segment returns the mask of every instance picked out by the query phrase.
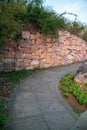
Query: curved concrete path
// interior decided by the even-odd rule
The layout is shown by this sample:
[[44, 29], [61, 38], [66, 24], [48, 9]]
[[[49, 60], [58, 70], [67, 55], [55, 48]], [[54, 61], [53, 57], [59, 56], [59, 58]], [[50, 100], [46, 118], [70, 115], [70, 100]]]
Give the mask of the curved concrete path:
[[32, 75], [28, 78], [20, 83], [20, 84], [16, 89], [10, 100], [8, 107], [9, 116], [7, 124], [7, 130], [69, 130], [79, 117], [73, 111], [63, 99], [60, 95], [58, 88], [58, 82], [62, 76], [73, 71], [76, 71], [81, 64], [82, 63], [77, 63], [75, 64], [74, 64], [66, 66], [57, 67], [43, 71], [44, 72], [38, 72]]

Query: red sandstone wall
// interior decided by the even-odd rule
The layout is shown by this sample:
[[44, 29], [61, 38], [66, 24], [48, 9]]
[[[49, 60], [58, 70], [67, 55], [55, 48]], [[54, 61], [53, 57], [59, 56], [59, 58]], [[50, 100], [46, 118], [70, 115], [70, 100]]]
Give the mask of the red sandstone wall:
[[66, 31], [59, 31], [59, 35], [60, 35], [59, 39], [55, 39], [47, 38], [43, 36], [38, 32], [35, 34], [31, 34], [31, 33], [27, 31], [23, 31], [22, 35], [23, 39], [17, 45], [14, 43], [13, 43], [9, 46], [5, 47], [3, 52], [2, 55], [2, 60], [0, 63], [0, 70], [13, 70], [28, 69], [32, 69], [36, 67], [45, 67], [56, 66], [64, 64], [68, 64], [73, 62], [85, 60], [87, 59], [87, 44], [85, 41], [74, 35], [73, 35]]

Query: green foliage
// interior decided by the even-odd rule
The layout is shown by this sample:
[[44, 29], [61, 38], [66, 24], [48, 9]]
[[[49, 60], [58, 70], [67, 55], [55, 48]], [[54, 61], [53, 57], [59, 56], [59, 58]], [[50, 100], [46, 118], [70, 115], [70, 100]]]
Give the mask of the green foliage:
[[54, 11], [49, 9], [45, 9], [42, 5], [42, 1], [41, 0], [37, 3], [36, 1], [38, 0], [34, 0], [32, 1], [28, 4], [27, 11], [27, 17], [28, 21], [36, 23], [36, 25], [40, 28], [43, 33], [53, 35], [58, 35], [58, 29], [60, 28], [64, 28], [65, 24], [65, 22], [64, 17], [61, 17], [57, 16], [57, 15]]
[[28, 76], [33, 73], [34, 70], [20, 70], [22, 71], [18, 71], [6, 72], [1, 72], [0, 74], [2, 77], [6, 77], [9, 81], [9, 83], [10, 81], [12, 85], [18, 83], [19, 82], [24, 78]]
[[64, 95], [68, 97], [69, 97], [71, 93], [75, 96], [80, 103], [81, 104], [87, 106], [87, 95], [84, 91], [84, 89], [80, 87], [80, 85], [74, 82], [73, 79], [76, 74], [74, 73], [67, 75], [62, 78], [61, 80], [62, 86], [62, 90], [64, 91]]
[[75, 22], [67, 21], [66, 19], [65, 23], [66, 21], [66, 27], [65, 25], [66, 30], [67, 30], [73, 34], [74, 34], [82, 38], [87, 41], [87, 25], [85, 25], [78, 21], [73, 21]]
[[79, 35], [79, 34], [83, 29], [84, 31], [84, 26], [79, 22], [74, 21], [72, 24], [71, 29], [71, 33], [73, 33], [77, 35]]
[[[45, 70], [41, 68], [42, 69], [38, 68], [34, 68], [33, 70], [22, 70], [18, 71], [4, 72], [0, 72], [0, 76], [4, 78], [7, 78], [9, 82], [13, 85], [17, 84], [18, 83], [23, 79], [29, 76], [35, 72]], [[46, 68], [45, 67], [45, 69], [46, 69]]]
[[61, 29], [65, 29], [76, 35], [80, 36], [86, 40], [87, 40], [87, 31], [84, 31], [85, 26], [79, 22], [73, 21], [75, 22], [69, 22], [62, 16], [64, 15], [56, 15], [58, 14], [54, 11], [49, 9], [50, 8], [46, 9], [43, 5], [43, 0], [2, 0], [0, 3], [0, 43], [1, 45], [6, 42], [7, 43], [12, 40], [16, 40], [21, 38], [21, 34], [23, 27], [23, 25], [25, 25], [31, 22], [32, 23], [36, 24], [38, 28], [43, 32], [41, 33], [49, 34], [49, 35], [58, 37], [58, 30]]
[[76, 35], [81, 36], [82, 31], [84, 31], [85, 27], [81, 22], [77, 21], [72, 22], [68, 21], [67, 21], [66, 25], [66, 29], [72, 33]]
[[0, 41], [2, 42], [6, 42], [11, 39], [15, 39], [20, 38], [21, 34], [21, 27], [20, 22], [21, 21], [17, 22], [11, 17], [7, 17], [5, 13], [5, 15], [1, 14], [0, 18], [1, 16], [0, 21], [0, 31], [1, 29], [0, 34]]
[[87, 86], [87, 82], [83, 85]]
[[47, 34], [54, 35], [58, 35], [58, 32], [57, 32], [59, 28], [64, 28], [65, 22], [63, 17], [58, 17], [54, 11], [45, 9], [44, 7], [38, 4], [39, 5], [32, 3], [34, 2], [32, 2], [28, 4], [27, 13], [27, 17], [28, 21], [36, 23], [36, 25], [40, 28], [42, 32]]
[[16, 21], [21, 20], [22, 20], [22, 21], [26, 19], [26, 14], [27, 10], [26, 6], [21, 4], [22, 3], [16, 3], [18, 4], [14, 3], [10, 3], [8, 6], [8, 8], [6, 8], [6, 10], [8, 13], [9, 14], [13, 16]]
[[58, 30], [57, 25], [58, 21], [57, 23], [57, 18], [53, 16], [51, 16], [50, 12], [44, 11], [46, 12], [43, 12], [38, 20], [38, 24], [41, 30], [45, 33], [50, 34], [55, 34], [53, 35], [57, 34], [57, 28]]
[[0, 128], [1, 130], [5, 130], [5, 126], [7, 118], [6, 109], [6, 100], [4, 99], [0, 99]]
[[87, 31], [84, 31], [83, 35], [83, 39], [87, 41]]
[[43, 3], [43, 0], [29, 0], [29, 4], [30, 2], [34, 7], [38, 6], [36, 7], [41, 7]]
[[8, 7], [9, 8], [7, 8], [3, 11], [0, 12], [0, 42], [1, 44], [9, 41], [10, 40], [16, 39], [14, 40], [16, 40], [20, 38], [21, 36], [22, 24], [22, 20], [21, 22], [22, 17], [19, 11], [17, 10], [19, 10], [19, 6], [14, 6], [16, 5], [9, 4]]

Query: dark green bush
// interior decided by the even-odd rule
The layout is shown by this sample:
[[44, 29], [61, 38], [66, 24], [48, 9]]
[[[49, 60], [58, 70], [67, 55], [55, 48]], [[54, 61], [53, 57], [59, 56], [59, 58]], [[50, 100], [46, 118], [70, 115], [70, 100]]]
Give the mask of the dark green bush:
[[26, 7], [28, 6], [23, 5], [20, 3], [12, 3], [8, 4], [8, 7], [6, 9], [6, 10], [8, 13], [8, 14], [12, 15], [15, 19], [17, 22], [18, 20], [25, 21], [26, 20], [26, 16], [27, 8]]
[[19, 5], [14, 5], [16, 4], [12, 5], [14, 4], [9, 4], [8, 7], [9, 8], [7, 8], [3, 11], [0, 12], [0, 42], [1, 44], [9, 41], [10, 40], [16, 39], [14, 40], [16, 40], [20, 38], [21, 37], [22, 25], [22, 19], [24, 16], [22, 12], [24, 11], [21, 9], [21, 5], [19, 10]]
[[[2, 43], [3, 42], [7, 42], [11, 39], [16, 39], [20, 38], [21, 34], [21, 28], [22, 30], [21, 25], [21, 21], [16, 21], [13, 16], [7, 13], [0, 13], [0, 42]], [[7, 17], [8, 16], [10, 17]]]
[[58, 21], [57, 17], [54, 17], [56, 16], [50, 13], [53, 13], [46, 10], [44, 10], [39, 17], [38, 22], [37, 20], [38, 24], [38, 25], [42, 31], [43, 32], [49, 34], [57, 34], [58, 28]]

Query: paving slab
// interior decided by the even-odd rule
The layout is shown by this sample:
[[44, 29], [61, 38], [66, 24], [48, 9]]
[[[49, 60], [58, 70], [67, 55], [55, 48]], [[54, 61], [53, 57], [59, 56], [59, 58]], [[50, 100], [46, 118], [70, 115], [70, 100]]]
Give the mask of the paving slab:
[[28, 78], [22, 81], [14, 91], [13, 95], [12, 95], [8, 104], [8, 111], [9, 115], [7, 123], [7, 130], [69, 130], [79, 117], [72, 109], [64, 100], [61, 96], [59, 91], [58, 88], [58, 82], [62, 76], [71, 72], [76, 71], [81, 64], [82, 63], [77, 63], [70, 65], [57, 67], [53, 68], [40, 72], [38, 72], [32, 75]]
[[86, 110], [75, 123], [75, 125], [71, 127], [71, 129], [69, 130], [87, 130], [87, 110]]

